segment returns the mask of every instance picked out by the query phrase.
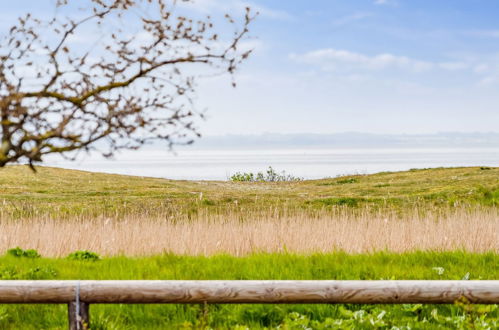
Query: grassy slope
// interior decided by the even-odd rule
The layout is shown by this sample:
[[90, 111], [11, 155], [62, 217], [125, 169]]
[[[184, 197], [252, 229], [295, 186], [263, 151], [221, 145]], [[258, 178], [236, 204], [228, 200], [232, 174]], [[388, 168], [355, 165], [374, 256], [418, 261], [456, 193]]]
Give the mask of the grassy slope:
[[477, 205], [490, 206], [499, 205], [499, 168], [444, 168], [364, 175], [289, 183], [245, 183], [214, 181], [178, 181], [107, 174], [39, 167], [36, 175], [25, 166], [11, 166], [0, 170], [0, 199], [2, 215], [15, 218], [48, 215], [59, 217], [78, 215], [95, 215], [116, 216], [131, 214], [195, 213], [202, 209], [219, 212], [268, 208], [277, 206], [284, 209], [307, 209], [312, 210], [342, 206], [356, 208], [364, 206], [402, 210], [419, 206], [439, 206]]
[[[468, 273], [470, 279], [497, 279], [499, 275], [499, 256], [494, 254], [469, 254], [461, 252], [443, 253], [426, 252], [399, 255], [386, 253], [353, 256], [341, 253], [318, 255], [307, 257], [291, 255], [272, 255], [258, 254], [243, 258], [219, 256], [209, 258], [199, 257], [183, 257], [171, 255], [137, 259], [125, 258], [111, 258], [93, 262], [75, 261], [60, 259], [34, 259], [7, 257], [0, 258], [0, 279], [230, 279], [234, 280], [247, 279], [460, 279]], [[92, 329], [163, 328], [174, 328], [183, 325], [209, 325], [214, 328], [233, 328], [238, 324], [256, 328], [266, 326], [275, 327], [291, 317], [290, 312], [298, 312], [312, 320], [324, 322], [328, 317], [351, 322], [356, 329], [372, 328], [364, 318], [369, 318], [370, 313], [374, 319], [385, 309], [388, 314], [382, 318], [387, 328], [412, 324], [414, 329], [456, 328], [463, 315], [467, 317], [466, 322], [486, 314], [486, 323], [497, 322], [498, 310], [497, 306], [488, 307], [478, 306], [465, 313], [467, 307], [449, 306], [419, 306], [411, 305], [386, 306], [290, 305], [268, 306], [256, 305], [208, 306], [205, 313], [202, 306], [157, 305], [113, 306], [92, 306]], [[66, 314], [65, 306], [0, 305], [0, 328], [61, 328], [65, 326]], [[362, 309], [368, 314], [363, 317], [349, 315], [349, 311], [357, 311]], [[445, 270], [440, 276], [434, 267], [441, 267]], [[432, 316], [433, 309], [438, 309], [440, 317]], [[302, 329], [307, 328], [296, 325], [287, 329]], [[338, 329], [350, 328], [345, 324]]]

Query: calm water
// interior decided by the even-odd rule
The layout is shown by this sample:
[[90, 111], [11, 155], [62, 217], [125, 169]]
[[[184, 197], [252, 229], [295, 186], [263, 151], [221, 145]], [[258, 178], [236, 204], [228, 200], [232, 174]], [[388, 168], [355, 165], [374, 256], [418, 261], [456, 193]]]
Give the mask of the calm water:
[[263, 171], [270, 166], [279, 171], [285, 170], [289, 174], [309, 179], [331, 177], [347, 174], [365, 174], [383, 171], [396, 171], [417, 168], [467, 166], [499, 166], [499, 149], [469, 149], [338, 149], [234, 150], [178, 150], [176, 156], [164, 150], [143, 150], [127, 152], [117, 156], [115, 160], [109, 160], [96, 156], [88, 156], [83, 160], [71, 162], [52, 159], [47, 165], [69, 168], [102, 172], [179, 179], [202, 180], [225, 180], [232, 174], [239, 171], [254, 172]]

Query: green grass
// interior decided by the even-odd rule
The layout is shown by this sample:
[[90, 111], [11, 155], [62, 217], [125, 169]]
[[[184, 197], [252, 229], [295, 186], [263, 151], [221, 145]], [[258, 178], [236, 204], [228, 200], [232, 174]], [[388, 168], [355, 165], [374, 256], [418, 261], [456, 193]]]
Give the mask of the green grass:
[[[50, 259], [7, 256], [0, 258], [0, 279], [218, 279], [236, 280], [251, 279], [422, 279], [461, 279], [468, 276], [472, 279], [497, 279], [499, 275], [499, 255], [491, 253], [486, 254], [416, 252], [408, 254], [379, 253], [371, 255], [350, 255], [343, 253], [306, 256], [283, 254], [257, 254], [242, 258], [221, 255], [212, 257], [196, 257], [167, 255], [143, 258], [106, 258], [96, 261], [77, 261], [69, 259]], [[275, 327], [280, 326], [285, 329], [307, 329], [301, 325], [307, 323], [310, 328], [319, 328], [328, 324], [337, 329], [352, 328], [368, 329], [375, 328], [371, 321], [385, 329], [410, 325], [413, 329], [458, 328], [468, 328], [473, 323], [476, 327], [482, 318], [489, 326], [498, 321], [498, 306], [473, 306], [464, 305], [396, 305], [392, 306], [346, 305], [214, 305], [210, 306], [188, 305], [91, 305], [92, 329], [126, 329], [195, 327], [232, 328], [242, 324], [251, 328]], [[64, 328], [66, 320], [66, 307], [54, 305], [0, 305], [0, 328], [39, 329]], [[343, 322], [334, 327], [335, 322]], [[379, 318], [383, 311], [387, 313]]]
[[415, 208], [492, 207], [499, 205], [499, 168], [444, 168], [381, 173], [370, 175], [359, 175], [327, 179], [292, 182], [265, 183], [214, 181], [179, 181], [97, 173], [42, 167], [38, 167], [38, 173], [34, 174], [26, 166], [10, 166], [0, 170], [0, 216], [11, 218], [22, 218], [42, 216], [61, 218], [76, 216], [103, 216], [148, 215], [152, 216], [174, 214], [194, 215], [201, 211], [217, 213], [234, 212], [251, 213], [248, 211], [275, 208], [282, 210], [324, 210], [342, 208], [404, 211]]

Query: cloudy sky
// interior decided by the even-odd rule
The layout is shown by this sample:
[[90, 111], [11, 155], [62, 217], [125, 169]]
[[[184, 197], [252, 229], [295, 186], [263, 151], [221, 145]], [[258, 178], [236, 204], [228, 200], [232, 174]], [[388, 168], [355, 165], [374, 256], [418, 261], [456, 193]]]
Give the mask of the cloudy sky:
[[[215, 83], [202, 91], [200, 99], [210, 108], [210, 118], [202, 128], [207, 134], [279, 132], [307, 132], [326, 133], [348, 131], [387, 133], [428, 133], [446, 131], [474, 132], [499, 131], [499, 2], [492, 0], [315, 0], [311, 1], [295, 0], [261, 0], [248, 3], [262, 13], [253, 28], [256, 51], [249, 63], [243, 67], [237, 78], [239, 86], [235, 91]], [[197, 0], [210, 10], [237, 9], [239, 1]]]
[[[277, 133], [333, 133], [349, 131], [380, 133], [499, 132], [499, 2], [495, 0], [294, 0], [198, 0], [186, 10], [215, 15], [228, 12], [234, 15], [243, 14], [246, 4], [261, 13], [252, 27], [252, 39], [244, 41], [255, 50], [254, 54], [236, 75], [237, 89], [232, 89], [228, 77], [209, 78], [201, 82], [198, 102], [200, 107], [208, 109], [208, 121], [200, 122], [201, 132], [207, 135]], [[29, 9], [43, 15], [51, 11], [49, 4], [54, 0], [22, 0], [2, 3], [0, 28], [4, 29], [10, 20]]]

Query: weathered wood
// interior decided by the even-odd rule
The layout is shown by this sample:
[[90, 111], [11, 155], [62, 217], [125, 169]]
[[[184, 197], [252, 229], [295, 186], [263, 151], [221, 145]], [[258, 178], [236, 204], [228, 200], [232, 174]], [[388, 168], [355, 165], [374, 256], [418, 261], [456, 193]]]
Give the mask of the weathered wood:
[[[362, 304], [433, 303], [452, 303], [463, 298], [472, 303], [491, 304], [499, 304], [499, 281], [80, 281], [80, 301], [90, 304], [97, 303], [254, 303], [354, 303]], [[77, 281], [0, 281], [0, 303], [69, 303], [75, 301], [75, 296]]]
[[68, 310], [69, 330], [84, 330], [89, 329], [89, 322], [90, 318], [89, 309], [89, 304], [82, 302], [79, 303], [79, 308], [75, 307], [77, 306], [76, 302], [70, 302], [68, 305]]

